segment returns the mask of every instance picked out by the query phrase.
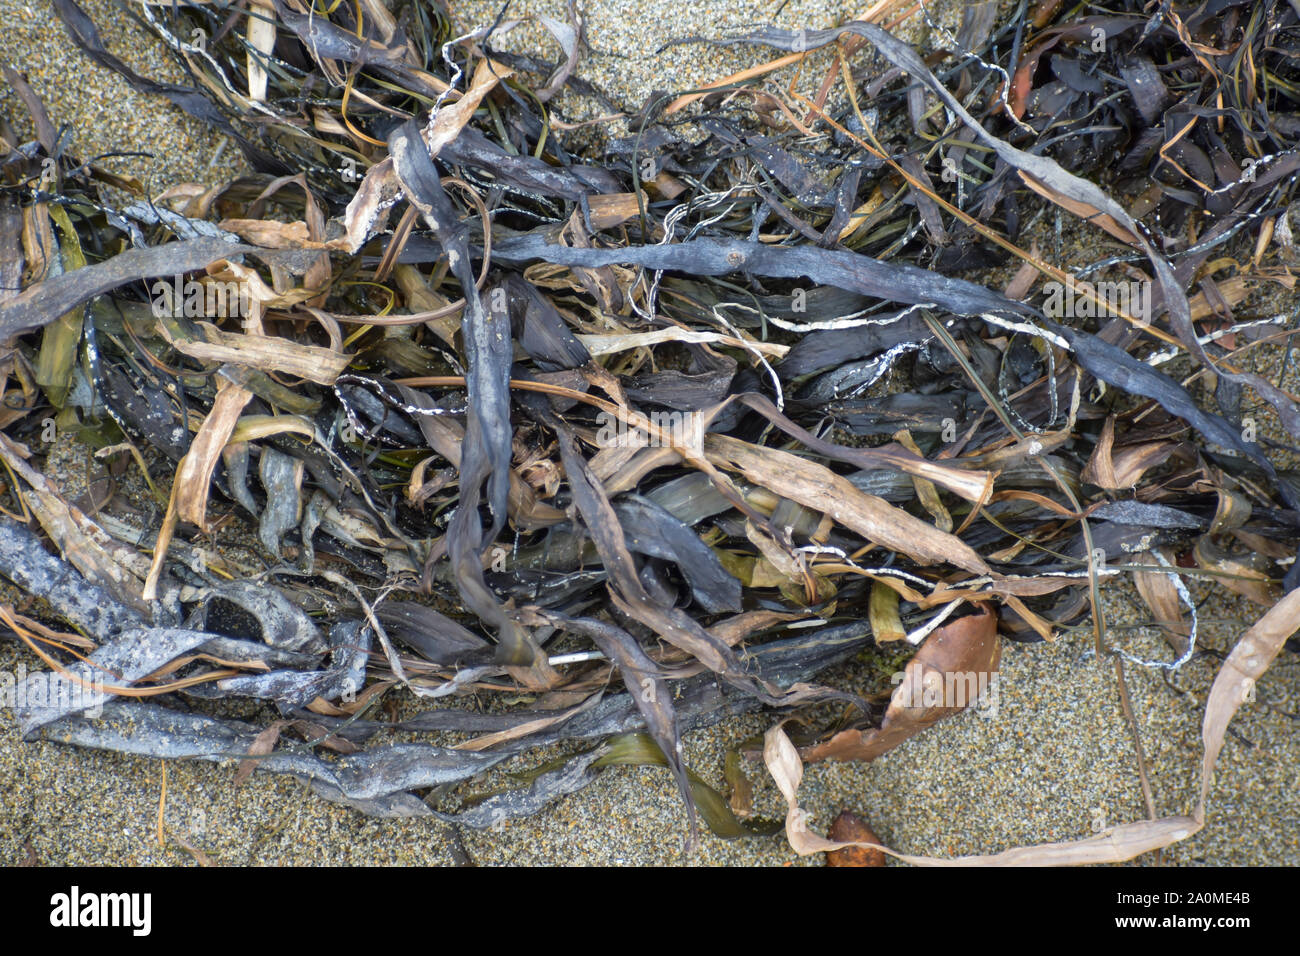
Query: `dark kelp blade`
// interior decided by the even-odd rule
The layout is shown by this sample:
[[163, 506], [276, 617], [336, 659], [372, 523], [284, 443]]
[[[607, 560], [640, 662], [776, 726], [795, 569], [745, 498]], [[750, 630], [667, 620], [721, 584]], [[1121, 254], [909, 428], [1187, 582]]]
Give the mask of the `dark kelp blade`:
[[[481, 560], [483, 549], [494, 539], [506, 520], [512, 455], [510, 418], [509, 373], [512, 356], [509, 314], [488, 314], [476, 290], [465, 225], [457, 218], [444, 191], [417, 124], [413, 120], [390, 134], [389, 149], [397, 175], [408, 198], [442, 241], [452, 271], [460, 283], [465, 305], [461, 323], [467, 359], [468, 413], [459, 469], [461, 499], [448, 530], [448, 553], [455, 568], [457, 588], [468, 607], [497, 630], [500, 661], [525, 667], [533, 662], [537, 652], [526, 632], [504, 611], [484, 581]], [[476, 512], [485, 481], [493, 521], [486, 540]]]

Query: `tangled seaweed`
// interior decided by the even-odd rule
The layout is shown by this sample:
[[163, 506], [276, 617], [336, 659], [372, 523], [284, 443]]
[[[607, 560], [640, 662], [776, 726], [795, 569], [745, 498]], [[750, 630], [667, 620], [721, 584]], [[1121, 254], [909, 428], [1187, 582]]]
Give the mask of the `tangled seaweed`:
[[[1300, 482], [1288, 461], [1300, 432], [1296, 398], [1238, 361], [1238, 353], [1290, 338], [1292, 315], [1235, 314], [1264, 283], [1293, 288], [1299, 19], [1292, 3], [1163, 4], [1149, 17], [1131, 0], [1102, 15], [1044, 3], [996, 25], [994, 3], [967, 4], [958, 35], [927, 59], [877, 23], [689, 41], [761, 47], [785, 55], [760, 69], [626, 111], [576, 75], [582, 25], [545, 20], [565, 56], [556, 64], [493, 49], [513, 20], [463, 34], [432, 4], [148, 4], [138, 12], [188, 71], [189, 85], [158, 84], [113, 57], [75, 0], [53, 0], [74, 42], [98, 63], [215, 127], [241, 150], [252, 172], [219, 188], [180, 183], [160, 196], [72, 156], [20, 74], [5, 69], [37, 128], [32, 143], [8, 135], [0, 185], [5, 489], [0, 571], [52, 613], [0, 608], [0, 619], [50, 665], [63, 692], [20, 712], [23, 734], [136, 754], [221, 760], [308, 780], [317, 794], [378, 816], [430, 815], [476, 828], [535, 812], [617, 762], [666, 765], [690, 811], [722, 837], [759, 833], [685, 766], [680, 735], [736, 713], [770, 707], [805, 717], [797, 745], [776, 729], [766, 754], [795, 818], [801, 759], [871, 759], [959, 707], [863, 697], [818, 682], [818, 675], [874, 646], [919, 645], [910, 676], [997, 671], [1000, 639], [1041, 641], [1066, 628], [1091, 628], [1100, 651], [1137, 660], [1108, 640], [1097, 591], [1105, 579], [1131, 573], [1170, 639], [1173, 669], [1196, 653], [1197, 616], [1181, 576], [1197, 572], [1274, 610], [1248, 635], [1259, 674], [1294, 629]], [[1103, 229], [1118, 254], [1070, 271], [1018, 246], [1037, 208]], [[80, 498], [66, 497], [37, 464], [52, 440], [76, 432], [108, 469]], [[580, 749], [516, 789], [454, 800], [454, 789], [513, 757], [561, 742]], [[1137, 824], [1086, 859], [1123, 859], [1187, 836], [1203, 822], [1205, 787], [1198, 816]], [[627, 131], [584, 160], [563, 146], [579, 103], [618, 114]], [[838, 57], [814, 97], [763, 82], [767, 71], [826, 47]], [[961, 277], [1012, 255], [1024, 265], [1003, 291]], [[446, 704], [451, 698], [519, 694], [532, 703], [472, 713]], [[244, 698], [275, 705], [270, 724], [233, 719], [219, 704]], [[402, 691], [430, 709], [386, 720], [377, 705]], [[440, 732], [471, 735], [456, 747], [403, 741]], [[1235, 708], [1223, 691], [1210, 707], [1224, 727]], [[791, 827], [801, 853], [830, 847]]]

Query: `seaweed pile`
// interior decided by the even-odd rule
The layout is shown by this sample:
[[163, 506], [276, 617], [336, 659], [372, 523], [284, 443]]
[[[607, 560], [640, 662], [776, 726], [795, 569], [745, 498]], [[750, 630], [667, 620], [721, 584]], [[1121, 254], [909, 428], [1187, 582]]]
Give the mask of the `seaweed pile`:
[[[295, 774], [322, 796], [376, 815], [432, 815], [476, 828], [535, 811], [620, 761], [667, 766], [690, 812], [723, 837], [760, 832], [685, 767], [680, 734], [734, 713], [769, 707], [802, 718], [794, 742], [778, 727], [767, 736], [766, 761], [790, 802], [789, 840], [803, 853], [831, 847], [802, 828], [795, 797], [801, 760], [871, 759], [960, 706], [859, 695], [818, 682], [818, 675], [872, 647], [916, 647], [910, 677], [996, 671], [1001, 639], [1035, 641], [1083, 628], [1115, 662], [1176, 669], [1197, 653], [1197, 609], [1182, 578], [1194, 574], [1269, 608], [1225, 664], [1206, 711], [1206, 781], [1196, 816], [1147, 821], [1031, 857], [1040, 863], [1128, 858], [1196, 832], [1226, 721], [1297, 626], [1300, 408], [1287, 388], [1243, 366], [1243, 354], [1287, 348], [1295, 318], [1256, 310], [1261, 288], [1293, 289], [1299, 15], [1289, 2], [1119, 3], [1113, 11], [1026, 2], [1003, 24], [993, 2], [967, 3], [959, 31], [924, 59], [882, 24], [894, 2], [836, 30], [761, 30], [706, 42], [771, 49], [777, 58], [742, 74], [625, 109], [578, 76], [582, 23], [539, 18], [565, 54], [558, 63], [495, 49], [515, 20], [462, 33], [436, 3], [140, 4], [137, 12], [187, 70], [188, 86], [145, 79], [108, 51], [75, 0], [53, 0], [70, 37], [95, 61], [216, 127], [243, 152], [251, 173], [217, 188], [184, 183], [151, 197], [134, 180], [77, 160], [19, 73], [5, 69], [37, 129], [29, 143], [0, 126], [0, 330], [5, 338], [0, 572], [44, 604], [0, 605], [0, 619], [57, 673], [19, 714], [25, 735], [158, 757], [240, 759], [242, 770]], [[1171, 646], [1166, 660], [1139, 660], [1107, 635], [1098, 588], [1131, 573]], [[1115, 253], [1076, 269], [1021, 245], [1041, 221], [1086, 221]], [[539, 768], [522, 789], [457, 796], [492, 766], [556, 743], [573, 756]], [[92, 445], [99, 471], [81, 496], [64, 495], [40, 462], [68, 441]], [[809, 96], [769, 79], [781, 66], [829, 63]], [[566, 133], [616, 121], [596, 159], [565, 150]], [[1012, 258], [1022, 265], [1001, 291], [961, 277]], [[397, 695], [428, 708], [386, 719], [377, 705]], [[519, 698], [530, 701], [465, 711], [457, 698]], [[446, 732], [469, 736], [453, 748], [418, 740]]]

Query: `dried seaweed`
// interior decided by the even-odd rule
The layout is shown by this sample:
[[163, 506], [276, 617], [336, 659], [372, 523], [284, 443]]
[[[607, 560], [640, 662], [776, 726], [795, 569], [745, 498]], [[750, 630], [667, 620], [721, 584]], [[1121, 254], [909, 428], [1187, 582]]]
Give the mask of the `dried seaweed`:
[[[24, 734], [150, 756], [240, 760], [242, 770], [294, 774], [322, 796], [379, 816], [432, 816], [477, 828], [536, 812], [622, 762], [667, 767], [689, 812], [721, 837], [751, 836], [743, 773], [729, 762], [730, 804], [685, 765], [681, 734], [734, 714], [768, 708], [801, 718], [804, 757], [870, 759], [960, 706], [876, 703], [816, 681], [879, 644], [920, 645], [904, 677], [996, 670], [1001, 639], [1045, 640], [1092, 617], [1099, 652], [1135, 659], [1108, 639], [1097, 600], [1100, 582], [1131, 572], [1178, 657], [1144, 665], [1177, 669], [1195, 652], [1196, 610], [1181, 579], [1197, 573], [1270, 609], [1248, 636], [1275, 656], [1300, 577], [1300, 484], [1287, 458], [1300, 436], [1296, 398], [1240, 361], [1250, 348], [1290, 336], [1286, 316], [1235, 314], [1263, 282], [1292, 287], [1298, 14], [1292, 3], [1220, 4], [1148, 18], [1135, 4], [1072, 20], [1051, 4], [1029, 25], [998, 22], [994, 3], [968, 4], [952, 50], [927, 60], [877, 23], [693, 40], [770, 48], [790, 54], [692, 92], [621, 112], [626, 127], [580, 157], [568, 133], [574, 99], [617, 105], [582, 79], [576, 24], [541, 18], [564, 52], [557, 64], [493, 49], [512, 20], [464, 34], [434, 5], [140, 6], [139, 14], [185, 69], [189, 85], [155, 83], [110, 54], [75, 0], [55, 0], [73, 42], [139, 90], [162, 95], [237, 143], [253, 171], [213, 190], [180, 183], [159, 198], [66, 154], [39, 99], [13, 69], [4, 70], [37, 134], [0, 157], [0, 334], [6, 341], [0, 572], [44, 605], [0, 618], [58, 674], [70, 697], [22, 713]], [[1198, 815], [1131, 825], [1106, 841], [980, 858], [974, 862], [1118, 860], [1190, 835], [1204, 823]], [[1074, 271], [1018, 244], [1032, 214], [1086, 220], [1118, 254]], [[798, 751], [778, 727], [768, 736], [768, 762], [790, 805], [787, 833], [799, 852], [878, 840], [820, 841], [797, 826]], [[94, 445], [103, 489], [72, 500], [43, 468], [52, 441]], [[762, 83], [766, 74], [824, 46], [837, 50], [837, 65], [811, 95]], [[528, 773], [522, 788], [477, 791], [487, 770], [555, 744], [588, 748]], [[1206, 724], [1206, 775], [1230, 714], [1217, 683]], [[1025, 265], [1004, 291], [971, 278], [1009, 254]], [[221, 699], [263, 702], [260, 725], [206, 711]], [[436, 708], [380, 717], [381, 698], [409, 708], [424, 697]], [[453, 747], [406, 741], [425, 734], [469, 734]], [[485, 713], [444, 706], [470, 694], [493, 702]]]

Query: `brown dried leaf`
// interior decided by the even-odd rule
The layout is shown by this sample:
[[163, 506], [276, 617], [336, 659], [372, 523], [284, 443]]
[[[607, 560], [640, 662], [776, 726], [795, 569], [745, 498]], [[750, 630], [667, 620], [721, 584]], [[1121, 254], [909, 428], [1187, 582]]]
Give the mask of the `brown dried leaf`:
[[330, 249], [330, 243], [311, 240], [308, 224], [303, 221], [283, 222], [272, 220], [246, 219], [226, 219], [219, 222], [219, 227], [261, 247], [277, 249]]
[[588, 200], [593, 228], [599, 230], [610, 229], [638, 215], [641, 207], [640, 202], [650, 202], [643, 191], [638, 200], [638, 193], [622, 193], [591, 195]]
[[1140, 245], [1139, 239], [1107, 213], [1102, 212], [1087, 203], [1067, 196], [1023, 170], [1019, 170], [1019, 176], [1031, 189], [1070, 212], [1099, 226], [1121, 241], [1131, 245]]
[[196, 359], [250, 367], [269, 372], [280, 372], [324, 385], [332, 384], [352, 360], [353, 356], [327, 347], [298, 344], [279, 337], [225, 332], [208, 323], [197, 323], [208, 341], [175, 338], [165, 324], [160, 324], [165, 336], [177, 350]]
[[815, 511], [825, 513], [844, 526], [877, 543], [906, 555], [921, 564], [949, 563], [975, 573], [986, 574], [991, 570], [974, 550], [953, 535], [942, 531], [877, 497], [864, 492], [820, 464], [778, 449], [758, 447], [730, 437], [710, 434], [704, 440], [706, 457], [717, 466], [739, 472], [749, 480]]
[[496, 61], [485, 59], [478, 64], [470, 87], [460, 99], [453, 104], [443, 106], [438, 112], [430, 128], [426, 130], [425, 141], [431, 156], [436, 157], [446, 144], [456, 139], [486, 96], [501, 82], [514, 75], [514, 70]]
[[249, 46], [246, 57], [249, 93], [250, 99], [256, 102], [265, 102], [269, 77], [262, 65], [263, 59], [271, 53], [275, 46], [277, 33], [274, 10], [264, 8], [249, 16], [247, 26], [247, 38]]
[[881, 727], [865, 731], [852, 729], [841, 731], [827, 741], [807, 749], [802, 756], [811, 762], [827, 759], [870, 761], [947, 716], [958, 712], [976, 701], [982, 682], [986, 684], [996, 675], [1000, 658], [1000, 642], [997, 632], [997, 617], [989, 603], [980, 603], [980, 613], [957, 619], [934, 631], [906, 666], [903, 679], [894, 692]]
[[869, 599], [868, 614], [873, 636], [878, 644], [888, 642], [905, 640], [906, 634], [899, 612], [899, 592], [880, 580], [873, 581]]
[[[254, 394], [224, 378], [218, 378], [218, 391], [210, 411], [194, 438], [189, 451], [179, 464], [173, 490], [178, 517], [207, 530], [206, 511], [212, 476], [222, 451], [226, 446], [244, 408], [252, 398]], [[163, 548], [163, 542], [159, 541], [159, 553]]]
[[1107, 419], [1089, 462], [1080, 475], [1083, 479], [1107, 490], [1125, 490], [1134, 488], [1146, 471], [1163, 463], [1174, 451], [1177, 443], [1170, 441], [1155, 441], [1125, 446], [1117, 450], [1114, 447], [1114, 415]]
[[523, 738], [569, 720], [577, 715], [590, 709], [600, 702], [602, 694], [598, 692], [590, 695], [579, 703], [564, 710], [531, 720], [522, 722], [504, 730], [481, 735], [455, 745], [450, 749], [457, 750], [483, 751], [517, 739]]
[[[1155, 571], [1135, 571], [1134, 576], [1135, 587], [1142, 599], [1152, 613], [1154, 620], [1166, 631], [1166, 638], [1180, 654], [1185, 650], [1189, 629], [1183, 615], [1182, 603], [1172, 577], [1168, 574]], [[1161, 549], [1160, 553], [1171, 565], [1175, 563], [1173, 553], [1167, 549]], [[1138, 563], [1151, 563], [1144, 555], [1133, 558]]]
[[1198, 567], [1207, 570], [1221, 572], [1218, 582], [1230, 590], [1264, 607], [1273, 606], [1278, 596], [1276, 587], [1271, 583], [1270, 576], [1263, 568], [1265, 563], [1262, 556], [1255, 555], [1235, 556], [1217, 544], [1210, 534], [1199, 537], [1193, 549], [1193, 556]]
[[256, 758], [268, 755], [272, 752], [281, 735], [284, 728], [288, 725], [288, 721], [278, 720], [273, 722], [260, 732], [249, 746], [247, 752], [247, 757], [239, 762], [234, 779], [235, 786], [240, 786], [249, 778], [256, 768], [259, 762]]

